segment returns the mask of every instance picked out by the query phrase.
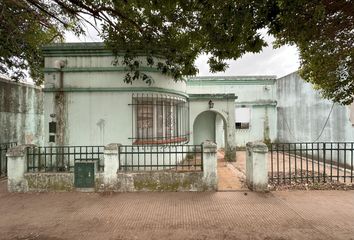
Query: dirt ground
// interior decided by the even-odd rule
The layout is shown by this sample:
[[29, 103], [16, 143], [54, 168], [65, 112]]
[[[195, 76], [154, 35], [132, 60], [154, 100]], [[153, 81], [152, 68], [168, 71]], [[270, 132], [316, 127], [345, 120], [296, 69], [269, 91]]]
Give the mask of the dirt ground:
[[224, 155], [223, 151], [218, 151], [217, 155], [218, 159], [217, 172], [218, 170], [218, 191], [240, 191], [240, 190], [244, 191], [248, 190], [246, 183], [245, 169], [244, 164], [245, 160], [242, 161], [241, 156], [239, 161], [235, 163], [229, 163], [224, 161]]
[[354, 239], [354, 191], [312, 191], [274, 192], [266, 194], [259, 194], [251, 192], [217, 192], [143, 193], [102, 194], [73, 192], [69, 193], [37, 193], [15, 194], [6, 192], [6, 182], [0, 182], [0, 239], [29, 239], [33, 240], [42, 239], [54, 240], [73, 239], [210, 239], [260, 239], [264, 240], [297, 239]]

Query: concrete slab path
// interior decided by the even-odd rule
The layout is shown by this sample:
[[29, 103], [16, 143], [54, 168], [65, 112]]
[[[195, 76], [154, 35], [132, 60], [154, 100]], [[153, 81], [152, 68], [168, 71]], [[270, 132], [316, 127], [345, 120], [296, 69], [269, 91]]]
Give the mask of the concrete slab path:
[[0, 182], [0, 239], [60, 240], [65, 239], [212, 239], [260, 239], [265, 240], [278, 239], [354, 239], [354, 191], [318, 191], [274, 192], [266, 194], [258, 194], [251, 192], [210, 192], [198, 193], [194, 192], [174, 193], [125, 193], [106, 195], [94, 193], [34, 193], [20, 194], [6, 193], [6, 182]]

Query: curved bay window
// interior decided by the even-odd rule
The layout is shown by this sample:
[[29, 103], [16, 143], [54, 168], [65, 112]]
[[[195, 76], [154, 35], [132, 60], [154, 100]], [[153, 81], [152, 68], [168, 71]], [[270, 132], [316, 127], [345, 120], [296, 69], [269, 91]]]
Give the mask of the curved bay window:
[[172, 95], [152, 94], [146, 94], [140, 93], [132, 95], [132, 117], [133, 121], [132, 136], [133, 144], [168, 144], [187, 143], [189, 140], [189, 103], [186, 98]]

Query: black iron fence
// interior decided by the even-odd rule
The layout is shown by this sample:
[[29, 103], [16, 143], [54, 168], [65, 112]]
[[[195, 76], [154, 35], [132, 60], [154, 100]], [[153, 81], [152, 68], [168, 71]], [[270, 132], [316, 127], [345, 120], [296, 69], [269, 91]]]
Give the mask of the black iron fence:
[[154, 145], [148, 146], [128, 145], [124, 145], [119, 148], [120, 154], [120, 164], [119, 169], [123, 171], [156, 171], [160, 170], [169, 171], [203, 171], [203, 145]]
[[33, 147], [27, 148], [27, 172], [74, 172], [74, 165], [76, 161], [90, 162], [94, 161], [98, 163], [97, 164], [98, 171], [104, 171], [104, 163], [103, 158], [104, 150], [104, 146], [50, 146], [46, 147]]
[[7, 159], [6, 154], [9, 148], [16, 146], [18, 144], [15, 142], [10, 142], [8, 143], [0, 143], [0, 178], [8, 176], [7, 175]]
[[269, 179], [271, 183], [284, 184], [288, 184], [293, 182], [297, 183], [334, 182], [353, 182], [354, 177], [353, 172], [354, 142], [329, 142], [311, 143], [301, 142], [299, 143], [272, 143], [270, 147], [270, 160], [268, 165], [269, 173]]

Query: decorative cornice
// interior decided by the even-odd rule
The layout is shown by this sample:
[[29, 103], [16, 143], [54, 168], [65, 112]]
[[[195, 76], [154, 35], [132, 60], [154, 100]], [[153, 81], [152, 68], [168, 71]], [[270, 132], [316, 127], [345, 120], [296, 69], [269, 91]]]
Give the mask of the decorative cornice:
[[[104, 43], [100, 42], [90, 42], [88, 43], [60, 43], [50, 44], [42, 46], [43, 55], [46, 57], [57, 57], [64, 56], [69, 57], [92, 56], [122, 56], [126, 53], [125, 49], [118, 50], [116, 54], [111, 50], [106, 47]], [[134, 56], [145, 56], [151, 54], [156, 57], [162, 57], [159, 50], [152, 50], [147, 51], [141, 50], [134, 50]]]
[[43, 91], [46, 92], [61, 92], [59, 91], [68, 92], [153, 92], [170, 94], [174, 94], [188, 98], [188, 94], [183, 92], [169, 89], [153, 87], [118, 87], [118, 88], [111, 87], [109, 88], [63, 88], [62, 90], [57, 88], [44, 88]]
[[237, 99], [238, 97], [233, 94], [189, 94], [190, 99], [193, 100], [197, 100], [202, 99], [200, 100], [209, 99]]
[[275, 106], [277, 105], [277, 101], [273, 100], [260, 100], [256, 101], [247, 101], [239, 102], [237, 101], [235, 102], [236, 106]]
[[270, 75], [262, 75], [260, 76], [210, 76], [196, 77], [188, 78], [187, 83], [187, 85], [192, 86], [214, 85], [271, 85], [275, 84], [276, 80], [276, 76]]
[[[44, 67], [43, 72], [47, 73], [58, 72], [60, 71], [65, 72], [127, 72], [131, 71], [127, 68], [125, 67], [75, 67], [72, 68], [61, 68], [63, 69], [55, 68], [45, 68]], [[139, 70], [145, 72], [161, 72], [159, 69], [151, 67], [140, 67]]]

